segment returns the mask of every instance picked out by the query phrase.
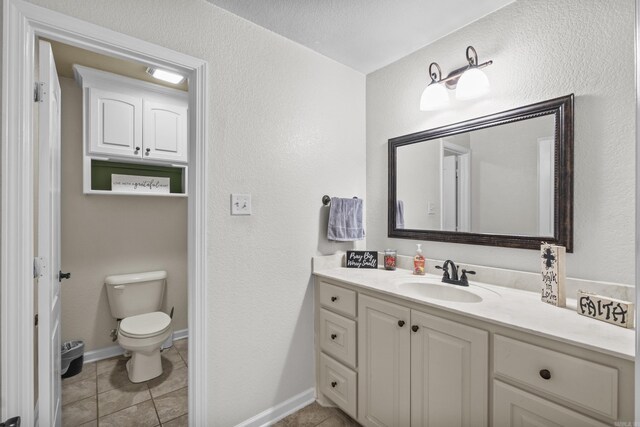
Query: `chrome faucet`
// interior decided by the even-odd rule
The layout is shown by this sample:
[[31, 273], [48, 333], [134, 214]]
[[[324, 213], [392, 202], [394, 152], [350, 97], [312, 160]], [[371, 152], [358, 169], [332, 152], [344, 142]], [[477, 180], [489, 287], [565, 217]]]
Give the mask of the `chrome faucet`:
[[[442, 282], [455, 285], [462, 286], [469, 286], [467, 274], [476, 274], [476, 272], [462, 269], [462, 275], [458, 279], [458, 268], [452, 260], [446, 260], [442, 266], [436, 266], [437, 269], [442, 269], [443, 273]], [[452, 271], [449, 274], [449, 268]]]

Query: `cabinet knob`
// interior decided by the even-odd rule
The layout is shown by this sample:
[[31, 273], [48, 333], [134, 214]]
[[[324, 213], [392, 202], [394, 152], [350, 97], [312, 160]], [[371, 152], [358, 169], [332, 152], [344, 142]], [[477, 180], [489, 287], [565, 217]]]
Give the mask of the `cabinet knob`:
[[145, 155], [146, 153], [147, 157], [149, 155], [151, 150], [149, 149], [151, 148], [146, 148], [145, 152], [146, 151]]
[[337, 334], [331, 334], [331, 339], [334, 340], [337, 338]]
[[331, 381], [331, 387], [334, 388], [337, 386], [337, 382], [333, 381], [332, 383]]
[[414, 325], [410, 328], [414, 331], [412, 332], [417, 332], [419, 330], [419, 326], [418, 325]]
[[140, 150], [140, 147], [135, 147], [135, 151], [134, 154], [138, 154]]
[[334, 302], [338, 300], [338, 297], [336, 296], [332, 296], [331, 299], [332, 302]]
[[398, 326], [403, 327], [405, 325], [405, 321], [401, 320], [398, 321]]
[[545, 369], [541, 369], [539, 373], [541, 377], [545, 380], [549, 380], [551, 378], [551, 374], [549, 370]]

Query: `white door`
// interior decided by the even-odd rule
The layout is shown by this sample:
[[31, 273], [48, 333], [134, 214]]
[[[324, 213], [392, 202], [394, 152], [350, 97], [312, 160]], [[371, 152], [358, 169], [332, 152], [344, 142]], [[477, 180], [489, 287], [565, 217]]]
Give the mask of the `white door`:
[[442, 186], [443, 193], [441, 197], [443, 201], [442, 206], [442, 231], [457, 231], [457, 194], [456, 161], [456, 155], [450, 155], [443, 157]]
[[358, 375], [359, 387], [359, 402], [358, 409], [360, 421], [367, 427], [372, 426], [379, 427], [406, 426], [410, 425], [410, 337], [409, 333], [410, 309], [371, 297], [360, 295], [358, 302], [358, 335], [359, 371]]
[[488, 426], [488, 332], [413, 310], [411, 310], [411, 427], [468, 426]]
[[39, 104], [39, 171], [38, 224], [38, 255], [43, 261], [42, 275], [38, 278], [38, 314], [39, 318], [38, 337], [38, 376], [39, 404], [38, 413], [40, 426], [61, 426], [60, 319], [60, 285], [59, 281], [60, 259], [60, 152], [61, 135], [60, 122], [61, 92], [50, 44], [40, 40], [39, 45], [39, 81], [43, 83], [42, 98]]
[[538, 236], [554, 236], [554, 195], [555, 173], [554, 169], [555, 163], [554, 159], [555, 155], [554, 139], [551, 137], [547, 138], [538, 138], [538, 206], [539, 210], [538, 217]]

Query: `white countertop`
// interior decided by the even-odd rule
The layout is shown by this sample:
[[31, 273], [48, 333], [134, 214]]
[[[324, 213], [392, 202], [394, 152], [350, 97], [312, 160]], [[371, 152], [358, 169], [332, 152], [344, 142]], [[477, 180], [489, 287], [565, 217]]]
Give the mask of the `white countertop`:
[[[558, 308], [542, 302], [539, 293], [471, 281], [469, 287], [440, 284], [441, 276], [432, 275], [416, 276], [409, 270], [398, 269], [394, 271], [379, 269], [326, 268], [313, 271], [316, 276], [343, 282], [428, 306], [507, 327], [633, 361], [635, 360], [635, 331], [576, 314], [576, 299], [567, 299], [567, 308]], [[448, 286], [465, 290], [481, 297], [481, 302], [459, 302], [423, 297], [414, 290], [403, 287], [402, 282], [424, 282], [424, 286], [435, 286], [437, 281], [437, 286]]]

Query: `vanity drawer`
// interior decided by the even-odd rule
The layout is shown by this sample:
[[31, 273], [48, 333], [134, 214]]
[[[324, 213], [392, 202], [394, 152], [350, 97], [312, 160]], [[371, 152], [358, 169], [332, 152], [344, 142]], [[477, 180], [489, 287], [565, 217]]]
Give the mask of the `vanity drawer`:
[[323, 353], [321, 353], [320, 360], [320, 389], [323, 394], [354, 419], [357, 418], [356, 408], [357, 396], [357, 374], [352, 370], [346, 367]]
[[494, 336], [494, 368], [496, 375], [522, 383], [538, 391], [556, 396], [580, 407], [596, 412], [612, 419], [617, 419], [618, 399], [618, 373], [616, 369], [579, 358], [498, 335]]
[[354, 318], [356, 314], [356, 294], [354, 291], [330, 284], [321, 280], [319, 286], [320, 304], [323, 306], [331, 309], [337, 312], [343, 313]]
[[607, 425], [576, 412], [516, 388], [494, 380], [493, 419], [493, 425], [497, 427], [520, 426], [554, 426], [577, 427], [603, 427]]
[[355, 321], [333, 313], [325, 309], [320, 309], [320, 346], [322, 350], [348, 365], [352, 367], [356, 367], [356, 323]]

